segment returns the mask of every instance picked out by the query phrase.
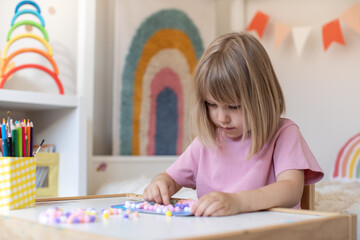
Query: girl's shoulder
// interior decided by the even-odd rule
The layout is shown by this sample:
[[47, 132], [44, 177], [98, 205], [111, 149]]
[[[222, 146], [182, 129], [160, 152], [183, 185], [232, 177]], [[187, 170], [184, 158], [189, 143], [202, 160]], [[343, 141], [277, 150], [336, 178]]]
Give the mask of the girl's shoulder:
[[205, 149], [207, 148], [201, 141], [198, 137], [195, 137], [191, 142], [188, 147], [188, 148], [195, 149]]
[[300, 130], [297, 124], [291, 120], [287, 118], [280, 118], [279, 125], [277, 130], [274, 134], [275, 139], [279, 138], [278, 137], [286, 135], [287, 136], [297, 136], [300, 132]]
[[276, 131], [274, 135], [275, 139], [278, 139], [279, 137], [283, 137], [287, 138], [291, 137], [298, 137], [301, 135], [299, 126], [294, 122], [291, 120], [287, 118], [280, 118], [279, 126], [277, 131]]
[[279, 131], [283, 130], [291, 126], [298, 128], [298, 125], [294, 122], [291, 120], [287, 118], [280, 118], [279, 125]]

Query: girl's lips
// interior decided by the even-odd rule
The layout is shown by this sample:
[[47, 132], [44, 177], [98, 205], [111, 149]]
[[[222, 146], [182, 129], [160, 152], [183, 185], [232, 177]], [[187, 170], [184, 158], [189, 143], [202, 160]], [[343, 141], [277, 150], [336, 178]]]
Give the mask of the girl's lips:
[[235, 128], [227, 127], [221, 127], [222, 129], [226, 131], [230, 131], [234, 129]]

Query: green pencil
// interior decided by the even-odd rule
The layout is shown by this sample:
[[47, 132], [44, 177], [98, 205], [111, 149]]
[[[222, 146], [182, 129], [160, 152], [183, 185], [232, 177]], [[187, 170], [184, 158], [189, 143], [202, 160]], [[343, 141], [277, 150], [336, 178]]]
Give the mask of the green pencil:
[[17, 137], [18, 143], [18, 156], [20, 157], [24, 156], [22, 154], [22, 130], [19, 122], [16, 123], [16, 128], [18, 135], [18, 139]]
[[11, 120], [11, 128], [12, 138], [12, 142], [13, 146], [12, 147], [14, 152], [14, 156], [16, 157], [20, 156], [18, 154], [18, 143], [17, 138], [18, 132], [17, 134], [17, 129]]

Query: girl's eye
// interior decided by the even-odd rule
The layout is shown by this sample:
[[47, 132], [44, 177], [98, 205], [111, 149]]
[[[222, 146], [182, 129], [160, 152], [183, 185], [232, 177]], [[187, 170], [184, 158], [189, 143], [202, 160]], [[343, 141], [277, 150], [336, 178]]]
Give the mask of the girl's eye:
[[207, 107], [216, 107], [217, 105], [213, 103], [208, 102], [206, 101], [205, 103]]
[[236, 110], [240, 109], [242, 107], [239, 105], [229, 105], [229, 107], [228, 105], [229, 109]]

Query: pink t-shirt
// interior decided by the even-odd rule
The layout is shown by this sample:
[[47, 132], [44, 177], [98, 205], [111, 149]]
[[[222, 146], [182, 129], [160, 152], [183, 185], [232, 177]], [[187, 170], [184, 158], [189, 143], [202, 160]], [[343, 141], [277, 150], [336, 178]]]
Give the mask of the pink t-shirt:
[[199, 198], [208, 193], [214, 191], [229, 192], [229, 193], [259, 188], [275, 182], [278, 175], [286, 170], [297, 169], [304, 169], [305, 185], [316, 183], [321, 180], [324, 174], [295, 123], [288, 119], [282, 118], [279, 124], [279, 129], [270, 140], [266, 143], [261, 151], [246, 161], [250, 143], [250, 138], [241, 141], [224, 137], [224, 143], [221, 149], [214, 150], [203, 146], [197, 138], [191, 143], [185, 151], [166, 171], [180, 186], [196, 189]]

